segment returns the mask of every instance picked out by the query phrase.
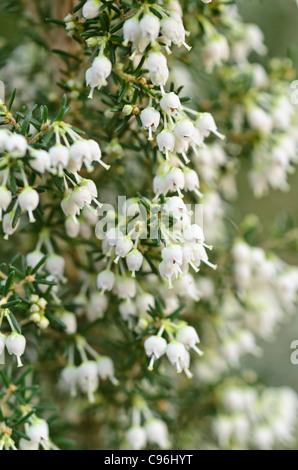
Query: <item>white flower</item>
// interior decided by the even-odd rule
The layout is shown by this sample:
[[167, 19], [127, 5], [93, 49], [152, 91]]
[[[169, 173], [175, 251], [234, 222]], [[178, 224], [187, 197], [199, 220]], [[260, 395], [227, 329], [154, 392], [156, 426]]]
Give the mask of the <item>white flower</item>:
[[160, 102], [160, 106], [162, 110], [166, 112], [169, 115], [173, 115], [179, 110], [182, 108], [180, 100], [178, 96], [174, 92], [170, 92], [170, 93], [165, 94], [162, 98]]
[[57, 168], [60, 175], [62, 174], [62, 169], [67, 167], [69, 160], [69, 151], [67, 147], [60, 144], [58, 144], [50, 148], [49, 153], [51, 161], [51, 167], [55, 168], [56, 169]]
[[183, 15], [183, 11], [181, 6], [178, 0], [169, 0], [167, 5], [167, 9], [171, 12], [178, 15], [178, 16], [182, 17]]
[[181, 169], [177, 168], [173, 168], [166, 176], [166, 180], [169, 190], [175, 192], [176, 190], [181, 197], [181, 190], [185, 188], [184, 187], [185, 183], [184, 174]]
[[92, 65], [92, 67], [96, 74], [103, 80], [103, 84], [105, 84], [105, 80], [108, 78], [111, 73], [112, 69], [112, 64], [110, 60], [106, 57], [103, 55], [99, 55], [94, 61]]
[[31, 266], [33, 268], [43, 259], [44, 255], [40, 250], [36, 250], [32, 252], [31, 252], [26, 255], [26, 264], [27, 266]]
[[136, 307], [134, 303], [131, 300], [127, 299], [126, 301], [119, 304], [119, 311], [121, 316], [124, 321], [126, 321], [130, 322], [132, 316], [136, 316]]
[[200, 182], [199, 184], [199, 179], [197, 174], [196, 171], [190, 169], [186, 167], [185, 167], [183, 171], [184, 175], [184, 179], [185, 183], [184, 188], [187, 191], [194, 191], [201, 198], [202, 194], [199, 190]]
[[69, 388], [71, 395], [74, 396], [76, 395], [76, 387], [78, 380], [78, 368], [72, 365], [69, 365], [63, 369], [61, 373], [61, 379], [63, 384], [68, 388]]
[[75, 314], [74, 314], [70, 312], [63, 312], [63, 313], [60, 317], [60, 319], [64, 324], [66, 327], [64, 330], [66, 334], [72, 335], [76, 333], [77, 331], [77, 320]]
[[147, 312], [149, 310], [149, 306], [153, 308], [155, 304], [155, 300], [153, 295], [148, 293], [141, 293], [143, 294], [139, 294], [136, 299], [136, 307], [140, 314]]
[[140, 118], [144, 129], [149, 130], [149, 140], [152, 140], [152, 131], [154, 131], [155, 132], [159, 125], [160, 119], [160, 113], [152, 107], [148, 107], [141, 112]]
[[183, 256], [182, 249], [180, 245], [168, 245], [168, 246], [162, 249], [162, 258], [165, 262], [165, 263], [170, 264], [179, 263], [177, 264], [181, 265], [183, 260]]
[[38, 172], [42, 174], [50, 170], [51, 164], [51, 160], [49, 154], [44, 150], [35, 150], [32, 154], [31, 156], [33, 157], [29, 162], [31, 168]]
[[108, 306], [108, 299], [104, 294], [103, 292], [96, 292], [91, 294], [90, 299], [90, 304], [88, 305], [87, 312], [87, 317], [89, 321], [93, 321], [99, 318], [102, 318]]
[[17, 224], [13, 228], [12, 224], [15, 213], [15, 211], [11, 211], [11, 212], [5, 214], [3, 218], [3, 224], [2, 222], [3, 231], [5, 234], [4, 239], [6, 239], [7, 240], [9, 236], [13, 234], [17, 229], [19, 224], [19, 220], [18, 219]]
[[39, 443], [31, 441], [26, 440], [28, 439], [21, 438], [18, 446], [20, 451], [38, 451], [39, 449]]
[[146, 445], [147, 438], [146, 435], [145, 429], [139, 426], [134, 426], [128, 430], [126, 434], [127, 440], [130, 446], [133, 450], [139, 450], [143, 449]]
[[20, 158], [24, 157], [27, 151], [27, 141], [25, 137], [21, 135], [17, 134], [14, 134], [9, 136], [9, 137], [6, 141], [6, 149], [8, 153], [10, 153], [13, 158]]
[[155, 15], [151, 14], [147, 14], [143, 16], [143, 17], [140, 21], [139, 25], [142, 36], [146, 38], [152, 42], [158, 37], [160, 29], [160, 24], [159, 20]]
[[6, 340], [6, 336], [4, 335], [0, 332], [0, 357], [3, 354], [5, 346]]
[[177, 372], [180, 373], [182, 372], [181, 363], [182, 362], [183, 362], [185, 358], [186, 352], [185, 348], [183, 344], [176, 341], [172, 341], [172, 342], [168, 344], [166, 352], [166, 354], [171, 364], [176, 365]]
[[172, 18], [167, 18], [162, 21], [161, 25], [162, 31], [163, 36], [169, 40], [172, 43], [179, 46], [184, 45], [186, 46], [185, 41], [185, 37], [186, 33], [182, 22], [180, 19]]
[[192, 326], [188, 326], [180, 329], [176, 339], [180, 342], [188, 349], [193, 348], [199, 355], [203, 355], [202, 351], [198, 348], [196, 346], [197, 343], [201, 343], [197, 333], [193, 327]]
[[169, 190], [169, 188], [167, 180], [167, 174], [161, 174], [163, 175], [158, 175], [154, 177], [153, 182], [153, 189], [155, 194], [157, 195], [162, 194], [166, 195]]
[[63, 199], [61, 202], [61, 207], [63, 211], [63, 212], [66, 216], [70, 216], [74, 217], [79, 214], [80, 210], [80, 209], [75, 203], [72, 198], [72, 192], [69, 192]]
[[92, 200], [92, 196], [87, 186], [76, 186], [71, 195], [71, 201], [80, 209], [82, 209], [85, 205], [88, 206], [91, 204]]
[[145, 428], [149, 442], [156, 444], [161, 448], [165, 448], [169, 445], [168, 430], [167, 426], [164, 421], [156, 419], [151, 419], [145, 424]]
[[10, 355], [15, 355], [17, 358], [18, 367], [22, 367], [21, 356], [24, 354], [26, 346], [26, 338], [22, 335], [16, 332], [13, 332], [7, 337], [6, 342], [6, 346], [8, 351]]
[[101, 356], [97, 361], [97, 366], [99, 375], [101, 379], [105, 380], [109, 379], [114, 385], [117, 385], [118, 381], [115, 377], [114, 363], [113, 362], [110, 358], [105, 356]]
[[92, 155], [91, 148], [88, 140], [78, 140], [72, 144], [69, 150], [70, 158], [74, 160], [76, 162], [81, 164], [86, 160], [91, 163], [92, 159]]
[[179, 121], [175, 127], [174, 132], [177, 138], [181, 140], [191, 141], [192, 138], [195, 130], [194, 125], [190, 120], [186, 119], [183, 119]]
[[143, 256], [141, 252], [136, 249], [133, 249], [126, 257], [126, 261], [128, 269], [134, 274], [135, 272], [140, 270], [141, 267], [143, 262]]
[[149, 370], [153, 370], [154, 360], [158, 359], [164, 355], [166, 351], [167, 347], [167, 343], [165, 339], [159, 336], [152, 336], [148, 338], [147, 338], [144, 344], [146, 355], [151, 358], [150, 363], [148, 368]]
[[182, 272], [180, 267], [179, 264], [175, 263], [171, 264], [167, 263], [163, 260], [159, 265], [159, 270], [161, 277], [168, 280], [169, 288], [173, 288], [172, 281], [174, 278], [177, 279], [179, 274]]
[[49, 440], [49, 430], [47, 422], [44, 420], [39, 419], [35, 419], [34, 423], [26, 428], [26, 433], [30, 440], [36, 443], [40, 443], [45, 442]]
[[39, 201], [39, 195], [37, 191], [30, 187], [27, 187], [23, 189], [18, 198], [18, 202], [20, 206], [21, 209], [28, 212], [30, 222], [32, 223], [36, 221], [33, 215], [33, 211], [38, 207]]
[[169, 75], [169, 71], [167, 65], [167, 61], [165, 56], [159, 52], [154, 52], [149, 55], [147, 60], [147, 64], [150, 75], [150, 78], [153, 84], [157, 86], [164, 86], [168, 79]]
[[0, 220], [2, 220], [2, 211], [6, 211], [11, 202], [12, 198], [12, 193], [5, 187], [7, 186], [0, 186]]
[[196, 122], [196, 126], [197, 128], [204, 137], [208, 137], [211, 133], [213, 133], [218, 137], [223, 140], [224, 136], [217, 131], [217, 127], [213, 117], [210, 113], [201, 113], [199, 117]]
[[96, 18], [99, 14], [100, 5], [100, 1], [98, 0], [88, 0], [84, 5], [82, 10], [82, 14], [85, 19], [92, 19]]
[[87, 87], [88, 86], [90, 86], [91, 90], [89, 95], [88, 98], [93, 98], [94, 89], [96, 88], [100, 89], [103, 85], [104, 81], [98, 74], [94, 69], [95, 68], [91, 67], [86, 70], [85, 78]]
[[6, 144], [11, 134], [5, 129], [0, 129], [0, 152], [4, 152], [6, 148]]
[[169, 157], [169, 152], [173, 152], [174, 151], [175, 143], [175, 135], [170, 130], [164, 129], [161, 133], [157, 135], [157, 142], [159, 149], [162, 153], [166, 154], [167, 160]]
[[65, 261], [63, 257], [59, 255], [55, 254], [52, 254], [47, 258], [45, 267], [47, 271], [57, 279], [59, 280], [63, 278], [65, 266]]
[[202, 229], [199, 225], [195, 224], [190, 225], [192, 226], [187, 226], [184, 228], [183, 235], [185, 240], [190, 243], [199, 243], [203, 244], [205, 240], [205, 237]]
[[203, 46], [202, 53], [202, 61], [206, 68], [207, 72], [212, 72], [215, 66], [220, 65], [222, 61], [228, 60], [230, 52], [229, 45], [227, 40], [224, 36], [220, 34], [216, 34], [208, 40], [207, 44]]
[[79, 235], [80, 231], [80, 223], [73, 219], [73, 216], [69, 216], [66, 220], [65, 223], [65, 227], [67, 235], [71, 238], [75, 238]]
[[122, 299], [127, 299], [135, 297], [136, 293], [136, 283], [134, 279], [135, 278], [131, 278], [123, 276], [118, 276], [116, 280], [116, 285], [118, 296]]
[[133, 243], [130, 237], [128, 236], [127, 236], [117, 240], [115, 252], [117, 257], [115, 261], [120, 257], [123, 258], [130, 252], [133, 246]]
[[95, 402], [94, 393], [97, 389], [99, 384], [98, 373], [97, 363], [94, 361], [86, 361], [80, 365], [77, 372], [78, 376], [78, 382], [81, 389], [83, 393], [87, 393], [89, 401], [92, 403]]
[[114, 285], [115, 280], [115, 276], [112, 271], [108, 270], [105, 270], [98, 274], [97, 279], [97, 284], [98, 288], [102, 290], [103, 292], [107, 291], [111, 291]]
[[267, 113], [261, 108], [256, 107], [251, 109], [248, 113], [247, 117], [249, 124], [253, 130], [254, 129], [258, 130], [261, 132], [268, 134], [271, 132], [273, 124], [271, 116]]
[[172, 216], [180, 220], [181, 215], [187, 213], [187, 208], [181, 198], [177, 196], [172, 196], [174, 197], [169, 198], [164, 205], [164, 210], [169, 214], [174, 215]]
[[137, 17], [132, 17], [124, 22], [123, 26], [123, 30], [124, 44], [126, 45], [130, 42], [131, 42], [135, 45], [137, 42], [141, 33], [139, 21]]

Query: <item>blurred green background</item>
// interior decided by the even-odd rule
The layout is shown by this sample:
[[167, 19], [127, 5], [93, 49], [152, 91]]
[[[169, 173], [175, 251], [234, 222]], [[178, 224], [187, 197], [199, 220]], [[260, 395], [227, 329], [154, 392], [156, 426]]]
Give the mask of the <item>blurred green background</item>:
[[[237, 3], [245, 21], [257, 23], [264, 30], [266, 44], [268, 48], [268, 53], [271, 57], [278, 56], [285, 57], [290, 56], [294, 61], [298, 76], [298, 8], [296, 0], [238, 0]], [[264, 356], [260, 359], [246, 359], [246, 366], [251, 367], [259, 372], [260, 376], [267, 384], [279, 386], [290, 385], [298, 391], [298, 367], [291, 364], [290, 359], [291, 351], [290, 346], [292, 341], [298, 338], [298, 310], [297, 315], [291, 318], [287, 325], [282, 327], [271, 344], [264, 345]], [[278, 216], [286, 213], [290, 214], [298, 227], [298, 172], [290, 177], [291, 191], [287, 193], [272, 191], [268, 197], [258, 200], [253, 197], [247, 183], [247, 176], [244, 169], [239, 176], [239, 188], [241, 188], [239, 198], [236, 203], [237, 219], [251, 213], [257, 214], [260, 218], [267, 233]], [[1, 0], [0, 1], [0, 46], [5, 41], [10, 41], [12, 50], [15, 45], [22, 43], [23, 39], [17, 30], [14, 16], [1, 10]], [[286, 260], [289, 262], [298, 265], [298, 257]]]

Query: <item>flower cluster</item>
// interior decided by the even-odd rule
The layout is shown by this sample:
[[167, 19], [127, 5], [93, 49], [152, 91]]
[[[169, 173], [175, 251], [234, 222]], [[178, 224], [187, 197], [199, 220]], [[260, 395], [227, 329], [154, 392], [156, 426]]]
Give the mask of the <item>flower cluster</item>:
[[213, 427], [215, 435], [221, 448], [254, 448], [260, 450], [271, 450], [280, 444], [285, 445], [291, 443], [293, 429], [295, 425], [297, 413], [297, 395], [291, 388], [268, 388], [258, 393], [254, 387], [245, 385], [241, 386], [234, 385], [220, 391], [221, 410], [219, 414], [213, 421]]

